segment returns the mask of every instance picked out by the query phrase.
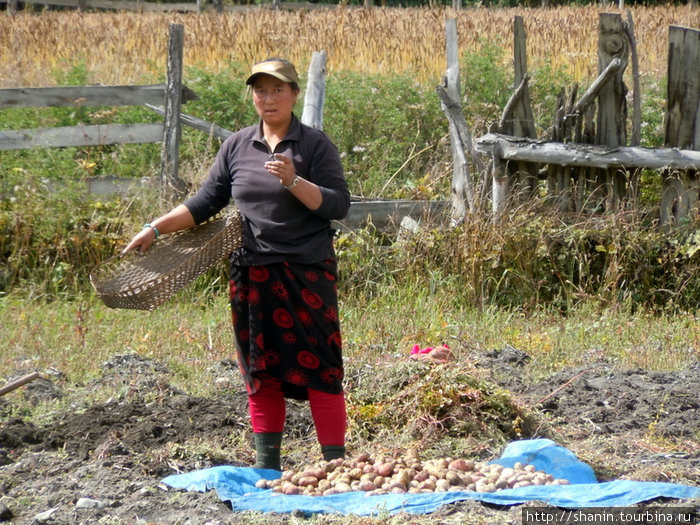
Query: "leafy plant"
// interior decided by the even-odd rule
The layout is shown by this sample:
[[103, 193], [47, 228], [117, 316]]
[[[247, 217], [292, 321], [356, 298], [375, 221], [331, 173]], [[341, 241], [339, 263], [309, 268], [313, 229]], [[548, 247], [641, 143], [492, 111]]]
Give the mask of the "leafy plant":
[[324, 129], [338, 147], [344, 161], [347, 177], [353, 193], [367, 197], [382, 198], [406, 198], [416, 186], [410, 183], [430, 172], [436, 161], [445, 153], [439, 142], [447, 131], [447, 123], [440, 110], [437, 95], [406, 76], [362, 76], [352, 73], [345, 72], [328, 77], [327, 85], [326, 118], [324, 122]]

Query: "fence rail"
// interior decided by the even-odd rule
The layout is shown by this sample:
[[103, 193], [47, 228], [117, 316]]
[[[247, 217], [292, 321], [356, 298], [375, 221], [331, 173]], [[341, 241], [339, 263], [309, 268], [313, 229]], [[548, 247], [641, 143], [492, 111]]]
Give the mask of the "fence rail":
[[[0, 107], [58, 107], [73, 106], [77, 107], [88, 106], [122, 106], [148, 104], [162, 104], [166, 96], [166, 84], [155, 84], [153, 85], [96, 86], [18, 88], [0, 89]], [[183, 86], [182, 91], [182, 98], [184, 102], [198, 99], [193, 91]]]
[[663, 148], [624, 147], [612, 147], [577, 143], [567, 143], [547, 142], [519, 137], [491, 134], [477, 138], [475, 145], [478, 152], [497, 156], [504, 160], [512, 160], [546, 164], [556, 164], [562, 166], [572, 166], [593, 167], [603, 169], [616, 168], [679, 169], [677, 170], [700, 169], [700, 151]]
[[0, 131], [0, 150], [18, 150], [34, 148], [81, 146], [96, 146], [110, 144], [131, 144], [160, 142], [163, 138], [163, 123], [153, 124], [126, 124], [92, 125], [69, 127], [41, 128], [36, 129]]

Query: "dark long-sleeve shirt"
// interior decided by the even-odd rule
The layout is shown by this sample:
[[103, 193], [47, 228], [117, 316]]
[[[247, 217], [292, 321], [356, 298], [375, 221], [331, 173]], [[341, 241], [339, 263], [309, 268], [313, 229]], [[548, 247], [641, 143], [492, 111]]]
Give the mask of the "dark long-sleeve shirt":
[[[350, 197], [337, 148], [323, 132], [302, 124], [294, 115], [290, 128], [286, 136], [272, 152], [261, 133], [261, 124], [255, 125], [237, 131], [223, 143], [207, 178], [198, 192], [184, 203], [192, 214], [196, 223], [201, 223], [224, 208], [232, 199], [244, 218], [244, 250], [235, 255], [234, 264], [255, 265], [286, 261], [308, 263], [320, 261], [334, 256], [331, 220], [345, 218], [350, 206]], [[322, 193], [322, 205], [316, 210], [310, 210], [280, 184], [279, 179], [264, 168], [272, 153], [279, 153], [292, 158], [297, 175], [317, 185]]]

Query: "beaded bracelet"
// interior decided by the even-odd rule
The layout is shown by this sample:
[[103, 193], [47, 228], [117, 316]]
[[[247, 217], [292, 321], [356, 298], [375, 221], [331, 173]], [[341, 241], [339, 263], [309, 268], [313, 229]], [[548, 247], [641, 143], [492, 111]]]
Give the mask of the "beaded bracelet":
[[156, 227], [149, 223], [144, 224], [144, 228], [150, 228], [154, 231], [156, 240], [158, 237], [159, 239], [160, 234], [159, 230]]

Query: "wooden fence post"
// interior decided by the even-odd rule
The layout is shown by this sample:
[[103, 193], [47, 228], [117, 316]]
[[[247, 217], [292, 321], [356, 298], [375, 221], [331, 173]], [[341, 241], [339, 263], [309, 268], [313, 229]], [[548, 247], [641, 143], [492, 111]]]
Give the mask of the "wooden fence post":
[[[626, 146], [626, 121], [627, 117], [626, 96], [627, 89], [623, 81], [623, 75], [628, 62], [629, 44], [626, 31], [620, 14], [612, 13], [600, 13], [599, 18], [598, 74], [603, 72], [614, 59], [618, 58], [622, 63], [622, 67], [618, 69], [614, 77], [603, 85], [599, 92], [599, 103], [597, 137], [597, 143], [613, 147]], [[612, 168], [599, 172], [599, 182], [603, 190], [606, 211], [616, 211], [626, 194], [626, 175], [624, 170]]]
[[[669, 31], [668, 72], [667, 105], [665, 115], [665, 146], [669, 147], [695, 150], [700, 149], [700, 78], [697, 74], [700, 70], [700, 30], [676, 26], [670, 26]], [[663, 174], [662, 193], [660, 213], [660, 225], [665, 226], [675, 223], [697, 210], [699, 186], [697, 171], [666, 170]]]
[[509, 191], [508, 177], [506, 169], [506, 163], [503, 159], [500, 152], [500, 145], [497, 145], [494, 149], [492, 156], [492, 217], [495, 223], [501, 218], [507, 206], [507, 202]]
[[186, 189], [186, 185], [179, 175], [179, 146], [181, 130], [180, 119], [181, 106], [184, 29], [182, 25], [171, 23], [169, 36], [165, 106], [165, 114], [163, 136], [163, 143], [161, 153], [161, 171], [160, 178], [162, 195], [167, 198], [175, 198], [182, 197]]
[[327, 60], [327, 55], [325, 51], [313, 52], [311, 63], [308, 72], [307, 86], [305, 94], [304, 105], [301, 118], [301, 122], [316, 129], [323, 130], [323, 119], [325, 96], [326, 64]]
[[[515, 103], [513, 116], [508, 134], [531, 138], [537, 137], [527, 80], [528, 76], [526, 46], [526, 35], [523, 18], [519, 16], [514, 16], [514, 89], [522, 84], [522, 92]], [[535, 164], [523, 163], [516, 163], [509, 171], [513, 182], [511, 186], [516, 192], [518, 198], [522, 201], [529, 200], [537, 188], [539, 166]]]
[[473, 211], [474, 207], [473, 190], [465, 151], [472, 153], [471, 137], [461, 109], [459, 75], [459, 56], [456, 20], [449, 17], [446, 21], [446, 39], [447, 69], [444, 81], [444, 86], [438, 86], [437, 90], [441, 100], [441, 106], [448, 119], [450, 136], [453, 156], [452, 203], [452, 222], [455, 224], [464, 220], [467, 210]]

